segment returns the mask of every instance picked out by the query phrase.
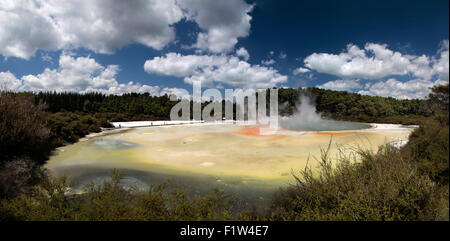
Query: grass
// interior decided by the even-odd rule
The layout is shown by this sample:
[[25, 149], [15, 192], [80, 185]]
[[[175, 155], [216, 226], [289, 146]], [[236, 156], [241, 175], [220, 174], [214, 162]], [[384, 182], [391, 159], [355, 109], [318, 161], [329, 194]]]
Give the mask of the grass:
[[355, 156], [341, 154], [334, 167], [325, 150], [321, 156], [318, 174], [313, 174], [312, 167], [307, 167], [296, 175], [296, 184], [277, 193], [271, 205], [263, 216], [270, 220], [305, 220], [312, 221], [316, 220], [369, 221], [374, 220], [378, 221], [417, 220], [448, 220], [448, 188], [436, 184], [427, 175], [423, 175], [415, 165], [404, 158], [398, 149], [388, 146], [384, 146], [376, 153], [360, 149], [356, 151]]
[[167, 221], [184, 220], [195, 221], [218, 220], [230, 220], [234, 217], [232, 210], [236, 204], [232, 197], [216, 189], [210, 195], [191, 197], [184, 191], [166, 184], [151, 186], [147, 192], [135, 192], [134, 187], [125, 187], [121, 183], [124, 177], [121, 173], [114, 171], [111, 176], [112, 180], [99, 185], [89, 184], [85, 186], [86, 193], [78, 195], [69, 194], [70, 186], [66, 177], [48, 179], [37, 188], [32, 195], [21, 195], [15, 198], [2, 200], [0, 207], [0, 217], [5, 220], [43, 220], [62, 221], [75, 220], [106, 221], [131, 220], [154, 221]]

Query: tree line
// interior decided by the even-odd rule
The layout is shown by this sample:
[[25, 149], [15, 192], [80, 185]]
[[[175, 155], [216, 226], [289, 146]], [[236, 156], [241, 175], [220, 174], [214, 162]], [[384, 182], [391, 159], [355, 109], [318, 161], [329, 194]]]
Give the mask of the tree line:
[[[407, 100], [401, 100], [390, 97], [369, 96], [356, 93], [351, 93], [343, 91], [337, 91], [314, 88], [299, 89], [289, 88], [282, 88], [278, 90], [278, 97], [280, 105], [280, 114], [285, 115], [289, 115], [296, 111], [295, 107], [299, 100], [299, 95], [309, 95], [315, 102], [317, 111], [331, 118], [347, 120], [369, 121], [396, 116], [414, 115], [415, 116], [432, 116], [432, 111], [427, 100], [419, 99]], [[145, 115], [146, 118], [169, 119], [171, 108], [179, 101], [171, 101], [168, 95], [158, 96], [152, 96], [148, 93], [132, 93], [121, 95], [107, 95], [100, 93], [86, 93], [82, 94], [67, 92], [40, 92], [36, 94], [30, 93], [21, 93], [24, 95], [32, 96], [36, 104], [43, 102], [47, 105], [47, 111], [53, 113], [64, 111], [75, 112], [80, 112], [88, 114], [97, 113], [116, 113], [134, 115]], [[210, 102], [204, 102], [203, 107]], [[267, 105], [269, 106], [269, 97]]]

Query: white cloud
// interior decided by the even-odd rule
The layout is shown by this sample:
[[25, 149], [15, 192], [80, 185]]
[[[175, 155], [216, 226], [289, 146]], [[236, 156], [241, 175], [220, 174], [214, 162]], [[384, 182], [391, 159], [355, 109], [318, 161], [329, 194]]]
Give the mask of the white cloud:
[[231, 86], [245, 88], [270, 88], [275, 86], [280, 83], [283, 83], [287, 81], [287, 77], [279, 74], [278, 71], [272, 68], [263, 67], [258, 65], [253, 66], [246, 62], [238, 60], [236, 57], [231, 57], [226, 64], [217, 68], [218, 69], [212, 68], [205, 69], [202, 73], [193, 75], [184, 79], [188, 83], [193, 83], [193, 81], [200, 81], [206, 85], [214, 82], [225, 83]]
[[212, 1], [198, 0], [185, 0], [177, 2], [186, 10], [188, 15], [188, 19], [194, 20], [204, 32], [198, 33], [196, 47], [202, 50], [207, 50], [214, 53], [228, 52], [232, 50], [237, 42], [239, 37], [247, 37], [250, 29], [250, 22], [252, 18], [249, 14], [253, 10], [253, 5], [250, 5], [241, 0]]
[[380, 81], [374, 84], [368, 84], [366, 90], [359, 91], [360, 94], [373, 95], [388, 97], [392, 97], [400, 99], [410, 99], [423, 98], [427, 96], [430, 92], [429, 88], [435, 85], [440, 84], [435, 82], [427, 80], [419, 79], [415, 79], [404, 82], [399, 81], [393, 78], [386, 81]]
[[53, 58], [47, 53], [43, 54], [41, 54], [41, 57], [42, 61], [50, 63], [53, 63]]
[[268, 59], [270, 60], [262, 60], [261, 62], [262, 64], [267, 66], [272, 65], [276, 63], [276, 61], [272, 59]]
[[[358, 46], [351, 44], [347, 45], [347, 50], [339, 54], [315, 53], [304, 59], [305, 66], [312, 70], [319, 72], [337, 76], [343, 78], [344, 80], [331, 81], [316, 87], [339, 90], [351, 90], [360, 89], [359, 93], [364, 94], [384, 96], [389, 96], [402, 99], [425, 98], [430, 92], [429, 87], [441, 84], [447, 84], [449, 81], [449, 47], [448, 40], [441, 42], [441, 47], [435, 56], [430, 57], [425, 55], [420, 56], [404, 54], [390, 50], [385, 44], [381, 44], [367, 43], [362, 50]], [[395, 75], [409, 77], [409, 81], [400, 81], [394, 78]], [[360, 79], [368, 81], [363, 88], [358, 81], [348, 79]], [[384, 78], [390, 78], [383, 81]]]
[[282, 59], [286, 59], [287, 58], [287, 54], [282, 52], [279, 54], [279, 58]]
[[182, 55], [178, 53], [169, 53], [162, 57], [156, 57], [150, 60], [147, 60], [144, 65], [145, 72], [161, 75], [173, 76], [180, 77], [184, 77], [196, 74], [199, 69], [208, 68], [215, 65], [221, 65], [227, 63], [227, 57], [222, 55]]
[[295, 75], [302, 74], [310, 72], [310, 70], [306, 68], [300, 67], [295, 69], [294, 68], [293, 74]]
[[245, 48], [242, 47], [240, 48], [236, 51], [236, 55], [244, 58], [244, 60], [248, 60], [250, 56], [248, 52]]
[[23, 76], [19, 79], [9, 72], [0, 72], [0, 86], [13, 91], [56, 91], [61, 92], [63, 91], [85, 93], [83, 92], [99, 92], [107, 94], [120, 94], [132, 92], [141, 93], [148, 93], [157, 96], [161, 93], [175, 92], [179, 93], [178, 88], [166, 88], [162, 89], [157, 86], [144, 85], [139, 83], [129, 82], [125, 84], [117, 82], [116, 77], [120, 67], [116, 65], [109, 65], [105, 67], [100, 64], [90, 57], [75, 57], [63, 53], [60, 57], [59, 62], [59, 67], [56, 69], [46, 69], [40, 74]]
[[23, 0], [0, 0], [0, 53], [6, 57], [11, 56], [28, 59], [37, 49], [50, 50], [62, 47], [63, 43], [63, 39], [57, 28], [56, 24], [48, 14], [43, 13], [36, 2]]
[[362, 79], [375, 80], [390, 76], [397, 75], [403, 76], [409, 74], [417, 78], [430, 79], [436, 73], [431, 65], [430, 57], [424, 55], [420, 56], [406, 55], [391, 50], [384, 44], [367, 43], [362, 50], [358, 46], [351, 44], [347, 45], [347, 50], [339, 54], [315, 53], [305, 58], [304, 62], [306, 67], [321, 73], [325, 73], [347, 79], [358, 78]]
[[90, 57], [81, 57], [75, 58], [68, 55], [61, 55], [59, 61], [59, 69], [52, 69], [46, 68], [41, 74], [35, 75], [27, 75], [22, 77], [23, 83], [22, 89], [35, 91], [40, 90], [44, 91], [46, 90], [69, 91], [80, 92], [91, 87], [92, 89], [103, 88], [117, 84], [115, 77], [120, 68], [116, 65], [110, 65], [105, 68]]
[[106, 94], [113, 94], [120, 95], [126, 93], [148, 93], [153, 96], [159, 96], [160, 94], [160, 87], [158, 86], [154, 86], [144, 85], [130, 81], [126, 84], [119, 84], [117, 83], [110, 86], [106, 88], [101, 89], [97, 88], [88, 88], [81, 92], [98, 92]]
[[131, 43], [138, 43], [159, 50], [175, 40], [174, 24], [185, 18], [196, 22], [203, 31], [198, 36], [196, 47], [202, 50], [206, 50], [217, 53], [231, 51], [237, 42], [239, 37], [245, 37], [249, 35], [251, 17], [249, 14], [253, 7], [242, 0], [213, 1], [205, 0], [185, 0], [181, 1], [173, 0], [148, 0], [122, 1], [96, 0], [83, 1], [71, 0], [64, 1], [56, 0], [0, 0], [0, 54], [6, 57], [12, 56], [27, 59], [34, 55], [37, 50], [53, 50], [77, 48], [83, 47], [98, 53], [111, 53], [116, 49]]
[[21, 80], [17, 79], [11, 72], [7, 71], [8, 72], [0, 72], [0, 91], [3, 90], [15, 90], [20, 88], [22, 84]]
[[148, 73], [171, 76], [184, 77], [185, 83], [193, 83], [193, 81], [201, 81], [203, 86], [212, 86], [215, 84], [227, 84], [234, 87], [269, 88], [281, 83], [287, 82], [287, 77], [278, 73], [275, 69], [258, 65], [252, 65], [245, 61], [241, 60], [237, 56], [217, 55], [182, 55], [175, 53], [169, 53], [162, 57], [156, 57], [146, 61], [144, 68]]
[[164, 88], [160, 91], [159, 95], [162, 95], [160, 96], [167, 94], [168, 96], [172, 95], [176, 95], [178, 99], [186, 99], [190, 100], [191, 98], [191, 96], [187, 90], [179, 88]]
[[102, 0], [78, 1], [39, 0], [35, 1], [27, 0], [0, 0], [0, 47], [0, 54], [7, 56], [14, 56], [27, 59], [35, 53], [37, 49], [52, 50], [64, 48], [74, 48], [83, 47], [101, 53], [110, 53], [115, 49], [134, 42], [143, 44], [156, 49], [161, 49], [175, 38], [174, 28], [170, 25], [181, 20], [184, 16], [182, 11], [176, 4], [175, 0], [157, 1], [135, 1], [131, 4], [126, 1], [115, 1], [113, 5], [110, 1]]
[[443, 40], [445, 41], [442, 41], [440, 50], [438, 51], [439, 57], [433, 59], [434, 64], [433, 69], [434, 72], [438, 74], [439, 78], [439, 80], [445, 82], [445, 80], [448, 84], [449, 78], [449, 41], [447, 40]]
[[330, 81], [320, 85], [315, 86], [318, 88], [335, 90], [342, 91], [348, 91], [362, 88], [362, 86], [359, 82], [359, 80], [337, 80], [333, 81]]

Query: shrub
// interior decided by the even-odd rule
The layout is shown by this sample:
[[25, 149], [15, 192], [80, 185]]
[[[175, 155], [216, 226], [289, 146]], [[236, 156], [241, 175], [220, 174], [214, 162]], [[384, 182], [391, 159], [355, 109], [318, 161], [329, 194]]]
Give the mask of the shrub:
[[50, 132], [46, 125], [46, 115], [44, 111], [45, 107], [42, 103], [35, 105], [31, 99], [25, 97], [21, 97], [14, 93], [4, 92], [0, 92], [0, 166], [5, 163], [17, 157], [28, 156], [33, 160], [42, 163], [47, 159], [52, 147], [48, 143]]
[[403, 150], [404, 155], [416, 163], [422, 173], [429, 176], [433, 180], [444, 185], [449, 185], [449, 130], [448, 125], [443, 124], [433, 120], [429, 120], [414, 131], [410, 136], [409, 141]]
[[213, 194], [190, 198], [187, 193], [175, 187], [170, 188], [168, 184], [153, 186], [146, 192], [136, 192], [136, 188], [121, 186], [121, 180], [125, 177], [117, 172], [113, 172], [111, 181], [106, 181], [101, 185], [90, 184], [86, 185], [84, 194], [71, 194], [69, 183], [65, 177], [55, 179], [51, 178], [41, 184], [39, 189], [35, 189], [34, 195], [27, 195], [23, 194], [15, 198], [2, 200], [0, 204], [0, 217], [7, 220], [53, 220], [57, 221], [68, 220], [90, 220], [94, 221], [107, 220], [142, 220], [151, 221], [200, 220], [228, 220], [233, 219], [232, 211], [235, 206], [235, 202], [231, 197], [218, 190], [214, 190]]
[[312, 168], [308, 167], [297, 176], [295, 185], [279, 191], [275, 196], [270, 208], [265, 217], [271, 220], [437, 220], [448, 219], [448, 187], [437, 186], [427, 175], [421, 175], [413, 163], [403, 158], [399, 150], [386, 145], [375, 154], [368, 151], [358, 150], [356, 156], [342, 155], [337, 159], [336, 167], [332, 167], [331, 161], [328, 156], [328, 151], [323, 152], [317, 174], [313, 174]]
[[0, 197], [4, 197], [9, 198], [15, 197], [20, 194], [25, 193], [29, 194], [32, 190], [35, 185], [38, 184], [45, 174], [41, 167], [33, 161], [27, 158], [20, 158], [3, 164], [2, 168], [0, 170]]

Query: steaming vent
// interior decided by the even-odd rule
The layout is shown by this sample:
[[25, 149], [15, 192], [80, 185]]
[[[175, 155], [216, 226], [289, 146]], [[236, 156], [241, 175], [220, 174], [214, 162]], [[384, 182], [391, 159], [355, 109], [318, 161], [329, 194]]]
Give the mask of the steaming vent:
[[280, 119], [280, 124], [282, 128], [293, 130], [310, 131], [331, 131], [352, 130], [365, 129], [370, 127], [369, 125], [362, 123], [342, 121], [338, 121], [330, 119], [323, 118], [321, 114], [316, 112], [316, 107], [311, 98], [305, 95], [301, 95], [296, 105], [296, 112], [292, 116], [288, 117], [284, 117]]

